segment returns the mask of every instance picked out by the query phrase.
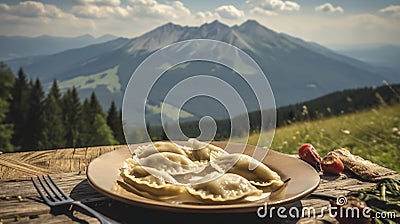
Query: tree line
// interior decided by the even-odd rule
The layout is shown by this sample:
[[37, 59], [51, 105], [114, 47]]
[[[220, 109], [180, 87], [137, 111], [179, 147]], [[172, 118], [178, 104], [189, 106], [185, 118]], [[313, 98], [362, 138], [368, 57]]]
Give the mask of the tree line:
[[[296, 122], [316, 120], [320, 119], [352, 113], [371, 108], [400, 103], [400, 84], [391, 85], [387, 84], [379, 87], [368, 87], [339, 91], [308, 101], [291, 105], [280, 107], [276, 109], [276, 127], [288, 125]], [[227, 140], [231, 135], [231, 119], [224, 119], [222, 120], [216, 120], [217, 130], [214, 140]], [[183, 133], [189, 137], [196, 137], [200, 135], [199, 121], [187, 121], [180, 123], [180, 127]], [[262, 111], [253, 111], [248, 113], [250, 132], [259, 132], [261, 128], [259, 124], [261, 123]], [[152, 140], [165, 140], [165, 135], [163, 128], [159, 126], [153, 126], [150, 133]], [[268, 128], [262, 127], [267, 130]]]
[[[0, 152], [25, 151], [33, 150], [120, 144], [126, 143], [122, 127], [122, 114], [113, 101], [105, 114], [94, 92], [82, 102], [75, 87], [67, 90], [62, 94], [55, 80], [46, 95], [39, 80], [28, 80], [23, 70], [19, 70], [16, 77], [10, 69], [4, 63], [0, 63]], [[353, 113], [364, 109], [400, 103], [400, 84], [396, 85], [387, 85], [375, 88], [369, 87], [342, 91], [333, 93], [305, 102], [278, 108], [277, 112], [276, 126], [278, 127], [305, 120], [314, 120], [349, 113]], [[216, 120], [217, 128], [215, 140], [225, 140], [230, 137], [231, 119]], [[180, 128], [187, 137], [197, 137], [200, 133], [197, 120], [180, 123]], [[168, 140], [164, 129], [159, 126], [150, 126], [149, 121], [146, 128], [152, 140]], [[261, 111], [249, 112], [250, 132], [260, 132]]]
[[55, 79], [46, 95], [45, 91], [39, 79], [34, 79], [28, 80], [22, 68], [18, 72], [16, 77], [7, 65], [1, 62], [0, 67], [0, 151], [6, 152], [19, 151], [28, 151], [42, 149], [49, 149], [103, 145], [124, 144], [125, 140], [122, 128], [122, 118], [121, 111], [116, 106], [114, 102], [112, 102], [107, 112], [104, 112], [94, 92], [81, 103], [76, 87], [68, 89], [62, 94]]

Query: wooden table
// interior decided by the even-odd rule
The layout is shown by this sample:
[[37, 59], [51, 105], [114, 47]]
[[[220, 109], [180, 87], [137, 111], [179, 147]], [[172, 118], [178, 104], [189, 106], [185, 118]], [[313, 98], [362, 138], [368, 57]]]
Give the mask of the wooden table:
[[[74, 210], [70, 211], [64, 207], [52, 209], [44, 203], [31, 182], [30, 177], [43, 174], [51, 174], [54, 179], [65, 192], [69, 193], [73, 199], [79, 200], [112, 219], [122, 223], [141, 223], [143, 219], [148, 223], [156, 223], [161, 220], [165, 223], [229, 223], [332, 223], [338, 223], [335, 219], [329, 216], [326, 211], [321, 215], [322, 208], [328, 208], [329, 200], [310, 197], [305, 198], [285, 207], [288, 209], [294, 206], [301, 210], [301, 208], [312, 208], [316, 211], [315, 216], [305, 216], [297, 219], [291, 218], [281, 219], [275, 215], [273, 218], [258, 218], [256, 211], [249, 213], [198, 214], [188, 213], [174, 213], [141, 208], [124, 204], [106, 197], [96, 191], [91, 187], [86, 179], [85, 170], [90, 161], [102, 154], [125, 146], [118, 146], [96, 147], [73, 149], [64, 149], [17, 153], [8, 153], [0, 154], [0, 223], [68, 223], [72, 222], [97, 223], [97, 220], [86, 213]], [[315, 193], [322, 193], [336, 196], [343, 195], [350, 191], [374, 186], [374, 183], [365, 182], [358, 179], [350, 173], [346, 173], [342, 177], [321, 176], [321, 182]], [[400, 179], [400, 174], [394, 174], [392, 178]]]

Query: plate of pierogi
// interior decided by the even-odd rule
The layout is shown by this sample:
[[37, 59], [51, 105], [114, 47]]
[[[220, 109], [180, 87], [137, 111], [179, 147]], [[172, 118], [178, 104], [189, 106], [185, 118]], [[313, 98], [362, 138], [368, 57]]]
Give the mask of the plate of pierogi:
[[[229, 142], [200, 142], [193, 138], [186, 141], [164, 141], [150, 142], [130, 145], [102, 155], [92, 161], [89, 165], [87, 171], [87, 177], [90, 184], [99, 192], [113, 199], [129, 204], [146, 208], [180, 212], [247, 212], [256, 211], [261, 206], [280, 206], [297, 201], [310, 194], [318, 187], [320, 179], [314, 168], [298, 158], [272, 150], [262, 151], [266, 148], [259, 148], [255, 146]], [[264, 155], [258, 160], [257, 153]]]

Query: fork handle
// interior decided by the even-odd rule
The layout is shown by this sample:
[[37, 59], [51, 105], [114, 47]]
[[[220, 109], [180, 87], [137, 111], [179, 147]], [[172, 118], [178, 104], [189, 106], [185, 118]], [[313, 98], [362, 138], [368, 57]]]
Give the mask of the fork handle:
[[85, 210], [90, 213], [94, 216], [99, 220], [101, 224], [110, 224], [111, 222], [105, 219], [105, 217], [101, 214], [94, 210], [88, 206], [79, 201], [73, 201], [71, 204], [75, 205]]

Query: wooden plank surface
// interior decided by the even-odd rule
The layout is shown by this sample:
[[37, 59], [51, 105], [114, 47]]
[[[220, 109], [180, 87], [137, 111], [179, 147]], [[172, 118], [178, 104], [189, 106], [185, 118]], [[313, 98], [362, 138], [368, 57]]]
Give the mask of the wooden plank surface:
[[116, 146], [103, 146], [97, 147], [75, 148], [51, 150], [34, 151], [30, 152], [6, 153], [0, 154], [0, 180], [23, 178], [43, 174], [59, 173], [80, 172], [85, 172], [88, 165], [94, 158], [96, 158], [102, 154], [123, 147], [129, 147], [126, 145], [120, 145]]
[[[60, 187], [74, 199], [79, 200], [104, 214], [108, 217], [122, 223], [140, 223], [142, 219], [149, 223], [154, 223], [159, 220], [164, 220], [164, 223], [186, 223], [190, 220], [195, 223], [207, 223], [211, 222], [232, 223], [337, 223], [335, 219], [329, 216], [326, 210], [324, 215], [320, 217], [321, 209], [329, 206], [329, 201], [310, 197], [306, 198], [287, 206], [287, 210], [292, 207], [301, 208], [313, 208], [316, 212], [315, 216], [305, 217], [298, 219], [278, 219], [275, 215], [273, 219], [266, 218], [262, 219], [258, 217], [256, 211], [248, 213], [201, 214], [183, 213], [176, 213], [140, 208], [115, 201], [97, 192], [91, 187], [86, 179], [85, 170], [90, 161], [102, 154], [123, 146], [113, 146], [109, 147], [96, 147], [76, 149], [53, 150], [33, 152], [16, 153], [0, 155], [0, 169], [1, 173], [0, 188], [0, 223], [68, 223], [72, 222], [89, 223], [98, 223], [95, 218], [75, 210], [69, 211], [67, 207], [52, 209], [44, 203], [33, 186], [30, 177], [42, 174], [50, 173]], [[356, 178], [350, 173], [346, 173], [342, 177], [322, 176], [321, 183], [315, 193], [322, 193], [334, 196], [345, 195], [348, 191], [372, 187], [374, 183], [364, 182]], [[396, 174], [390, 177], [400, 179], [400, 175]]]
[[[231, 223], [264, 223], [268, 222], [279, 223], [337, 223], [335, 219], [330, 217], [326, 213], [323, 217], [319, 217], [321, 213], [321, 209], [329, 205], [328, 200], [317, 199], [310, 197], [304, 199], [298, 202], [285, 206], [288, 208], [294, 206], [301, 210], [302, 207], [313, 207], [316, 212], [315, 216], [305, 217], [299, 220], [293, 219], [277, 219], [276, 215], [273, 219], [262, 219], [258, 217], [256, 211], [248, 213], [201, 214], [181, 213], [174, 213], [141, 208], [129, 205], [115, 201], [95, 191], [89, 184], [84, 174], [80, 173], [64, 173], [62, 174], [53, 174], [52, 176], [59, 186], [73, 198], [81, 201], [112, 219], [122, 223], [130, 223], [145, 219], [152, 223], [160, 219], [165, 220], [165, 223], [186, 223], [188, 219], [196, 219], [195, 223], [205, 222], [209, 219], [218, 220]], [[68, 212], [68, 208], [50, 209], [42, 200], [32, 184], [30, 178], [24, 178], [16, 180], [6, 180], [0, 181], [0, 220], [4, 223], [19, 223], [28, 221], [34, 223], [49, 223], [82, 222], [97, 223], [96, 219], [77, 211], [72, 212]], [[346, 194], [350, 190], [354, 190], [373, 186], [373, 183], [366, 183], [354, 178], [344, 178], [333, 180], [329, 178], [327, 179], [322, 179], [319, 188], [314, 192], [329, 194], [335, 196]], [[398, 179], [399, 175], [393, 176]]]

